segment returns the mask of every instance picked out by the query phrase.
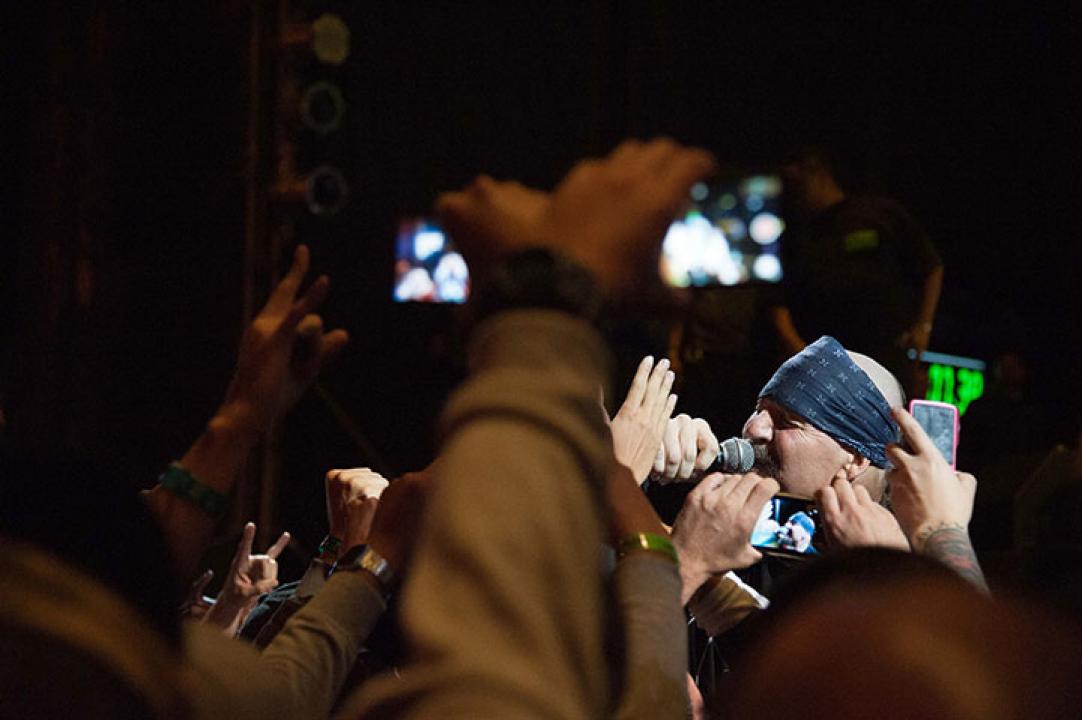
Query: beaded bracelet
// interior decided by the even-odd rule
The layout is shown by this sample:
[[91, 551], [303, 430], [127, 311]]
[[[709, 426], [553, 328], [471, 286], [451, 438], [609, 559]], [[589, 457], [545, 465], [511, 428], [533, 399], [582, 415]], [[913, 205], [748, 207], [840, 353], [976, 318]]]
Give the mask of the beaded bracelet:
[[669, 538], [655, 533], [636, 533], [623, 539], [617, 549], [618, 556], [622, 557], [635, 550], [646, 550], [662, 555], [679, 565], [679, 556], [673, 544]]
[[328, 534], [323, 540], [319, 546], [317, 555], [320, 556], [329, 555], [337, 558], [342, 544], [342, 540], [332, 535]]
[[170, 464], [164, 473], [158, 479], [159, 484], [174, 494], [198, 506], [215, 520], [221, 519], [227, 512], [229, 508], [229, 499], [214, 489], [202, 483], [178, 463], [174, 462]]

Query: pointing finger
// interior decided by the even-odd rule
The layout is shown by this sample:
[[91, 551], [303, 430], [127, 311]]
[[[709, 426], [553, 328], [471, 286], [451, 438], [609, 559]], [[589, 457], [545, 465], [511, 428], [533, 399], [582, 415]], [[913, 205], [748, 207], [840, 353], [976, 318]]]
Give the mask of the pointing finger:
[[252, 548], [254, 539], [256, 532], [256, 527], [254, 523], [248, 521], [243, 528], [241, 538], [238, 544], [234, 558], [234, 564], [236, 564], [247, 561], [248, 557], [252, 555]]
[[308, 247], [302, 244], [296, 248], [290, 269], [276, 287], [272, 293], [266, 305], [265, 309], [277, 314], [284, 314], [293, 302], [302, 281], [309, 268], [310, 260], [310, 255]]
[[642, 405], [646, 390], [648, 380], [653, 364], [653, 357], [648, 355], [641, 360], [634, 376], [625, 401], [624, 405], [630, 408], [636, 408]]
[[923, 455], [938, 451], [933, 443], [919, 423], [904, 408], [895, 408], [892, 412], [911, 448], [913, 448], [916, 454]]
[[[669, 360], [662, 358], [654, 367], [649, 376], [646, 387], [644, 397], [642, 401], [642, 406], [651, 409], [655, 408], [659, 398], [660, 391], [665, 380], [669, 365]], [[667, 398], [668, 391], [666, 390], [662, 398]]]
[[324, 275], [316, 279], [301, 298], [292, 304], [288, 314], [283, 321], [279, 329], [280, 332], [293, 332], [305, 317], [313, 313], [322, 303], [326, 298], [329, 291], [330, 279]]
[[836, 519], [841, 513], [840, 505], [836, 491], [832, 486], [828, 485], [819, 489], [816, 493], [816, 499], [824, 518], [828, 525], [834, 525]]

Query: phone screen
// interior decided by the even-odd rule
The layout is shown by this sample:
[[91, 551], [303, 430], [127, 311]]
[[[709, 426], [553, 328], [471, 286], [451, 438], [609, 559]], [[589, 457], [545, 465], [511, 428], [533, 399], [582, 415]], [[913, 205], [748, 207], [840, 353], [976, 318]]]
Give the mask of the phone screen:
[[711, 186], [701, 183], [691, 189], [691, 208], [670, 227], [663, 242], [660, 263], [661, 276], [667, 284], [677, 287], [720, 285], [729, 286], [752, 282], [778, 283], [782, 277], [779, 240], [785, 228], [781, 213], [782, 181], [777, 175], [751, 175], [722, 181]]
[[825, 549], [825, 540], [818, 510], [813, 500], [784, 494], [775, 495], [765, 506], [752, 533], [751, 544], [764, 553], [806, 557], [820, 554]]
[[943, 403], [919, 400], [912, 400], [910, 406], [910, 412], [945, 458], [952, 468], [956, 467], [956, 458], [958, 419], [958, 411], [955, 406]]
[[393, 297], [396, 302], [463, 303], [468, 299], [470, 285], [469, 274], [465, 261], [436, 221], [429, 218], [405, 218], [400, 220], [396, 241], [395, 274]]

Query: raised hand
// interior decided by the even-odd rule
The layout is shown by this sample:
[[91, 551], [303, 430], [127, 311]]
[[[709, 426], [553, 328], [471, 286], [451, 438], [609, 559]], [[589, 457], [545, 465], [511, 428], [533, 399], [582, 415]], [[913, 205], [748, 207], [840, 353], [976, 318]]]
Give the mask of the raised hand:
[[779, 489], [777, 481], [752, 473], [741, 475], [728, 475], [714, 473], [705, 477], [688, 495], [674, 525], [673, 541], [680, 555], [680, 568], [683, 584], [683, 600], [685, 604], [698, 587], [711, 575], [749, 566], [761, 559], [761, 554], [750, 545], [751, 535], [764, 506]]
[[325, 299], [329, 288], [329, 279], [322, 275], [298, 298], [299, 290], [310, 263], [309, 249], [302, 244], [295, 251], [291, 268], [273, 291], [266, 304], [247, 329], [242, 339], [235, 372], [222, 409], [262, 428], [266, 428], [295, 403], [315, 378], [321, 368], [340, 352], [349, 339], [345, 330], [324, 331], [321, 317], [314, 313]]
[[290, 533], [284, 532], [265, 554], [252, 555], [256, 527], [254, 523], [249, 522], [245, 526], [221, 592], [215, 604], [205, 617], [205, 621], [219, 625], [231, 635], [235, 634], [244, 618], [262, 594], [269, 592], [277, 586], [277, 558], [290, 541]]
[[977, 483], [973, 475], [953, 470], [916, 420], [906, 410], [898, 408], [893, 413], [911, 450], [895, 445], [888, 447], [887, 454], [894, 467], [887, 475], [894, 512], [914, 551], [937, 559], [982, 590], [987, 590], [987, 585], [968, 534], [968, 525], [972, 515]]
[[669, 224], [685, 203], [691, 186], [714, 171], [713, 157], [702, 151], [683, 148], [670, 140], [660, 139], [645, 143], [633, 140], [624, 142], [604, 160], [587, 160], [576, 165], [550, 194], [534, 190], [513, 182], [499, 182], [482, 175], [464, 191], [444, 194], [438, 201], [438, 210], [445, 227], [454, 236], [472, 268], [490, 268], [496, 259], [529, 247], [542, 247], [563, 253], [591, 270], [604, 288], [614, 295], [623, 295], [639, 287], [639, 281], [656, 271], [658, 246]]
[[830, 484], [819, 489], [816, 493], [816, 500], [822, 514], [825, 530], [832, 545], [845, 548], [879, 546], [909, 551], [909, 543], [897, 520], [891, 512], [873, 500], [864, 486], [854, 486], [848, 479], [844, 471], [840, 471]]
[[720, 443], [706, 421], [700, 418], [692, 418], [684, 413], [668, 420], [662, 443], [654, 462], [652, 478], [662, 483], [692, 479], [710, 467], [720, 452]]
[[663, 358], [655, 365], [651, 356], [647, 356], [640, 362], [625, 400], [610, 423], [616, 460], [629, 469], [638, 484], [644, 483], [658, 452], [664, 430], [676, 403], [676, 396], [669, 394], [675, 376], [669, 369], [669, 361]]
[[330, 535], [340, 540], [342, 550], [367, 542], [368, 537], [382, 493], [388, 486], [388, 482], [383, 476], [368, 468], [332, 469], [326, 474], [326, 500]]
[[421, 522], [432, 484], [434, 463], [423, 471], [405, 474], [391, 482], [381, 496], [368, 539], [368, 545], [386, 560], [393, 570], [401, 576], [408, 568], [421, 526]]
[[954, 471], [919, 424], [906, 410], [894, 409], [894, 415], [911, 450], [895, 445], [888, 447], [887, 453], [894, 467], [886, 476], [891, 489], [891, 499], [895, 514], [914, 549], [919, 552], [929, 533], [937, 528], [954, 527], [966, 531], [972, 514], [976, 490], [976, 480], [973, 475]]

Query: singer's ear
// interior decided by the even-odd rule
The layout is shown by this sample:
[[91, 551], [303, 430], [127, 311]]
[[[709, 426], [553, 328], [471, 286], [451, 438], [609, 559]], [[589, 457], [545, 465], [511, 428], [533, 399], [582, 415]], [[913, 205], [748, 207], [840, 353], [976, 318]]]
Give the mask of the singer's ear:
[[846, 478], [851, 482], [860, 477], [872, 465], [870, 460], [857, 453], [849, 452], [850, 459], [842, 468], [846, 474]]

